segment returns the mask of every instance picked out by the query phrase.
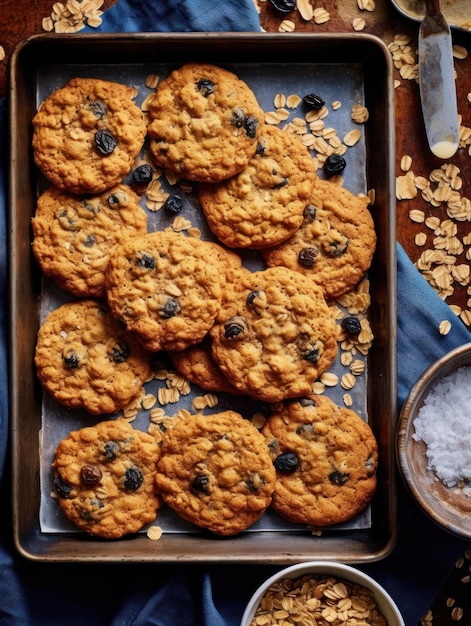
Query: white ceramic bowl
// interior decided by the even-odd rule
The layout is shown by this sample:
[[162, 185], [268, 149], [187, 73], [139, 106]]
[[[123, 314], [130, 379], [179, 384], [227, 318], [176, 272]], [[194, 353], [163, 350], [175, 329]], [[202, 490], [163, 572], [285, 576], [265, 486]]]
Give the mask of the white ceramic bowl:
[[426, 443], [414, 440], [414, 421], [429, 392], [438, 381], [463, 366], [471, 366], [471, 342], [452, 350], [432, 364], [417, 380], [403, 406], [399, 417], [396, 444], [398, 463], [403, 480], [409, 491], [423, 511], [436, 523], [446, 530], [464, 539], [471, 540], [471, 498], [458, 489], [448, 488], [438, 480], [433, 471], [427, 468]]
[[372, 591], [378, 609], [386, 619], [388, 626], [405, 626], [405, 623], [395, 603], [389, 594], [372, 578], [354, 567], [342, 563], [323, 561], [313, 561], [293, 565], [281, 570], [266, 580], [254, 593], [247, 605], [241, 621], [240, 626], [249, 626], [263, 595], [272, 584], [285, 578], [296, 579], [310, 574], [317, 575], [327, 575], [359, 584]]

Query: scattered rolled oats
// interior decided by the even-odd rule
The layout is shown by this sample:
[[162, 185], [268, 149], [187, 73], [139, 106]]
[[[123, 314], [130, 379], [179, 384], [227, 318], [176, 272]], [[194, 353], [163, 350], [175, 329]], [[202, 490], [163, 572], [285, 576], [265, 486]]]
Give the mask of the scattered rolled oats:
[[369, 118], [369, 113], [367, 108], [363, 105], [359, 104], [355, 104], [352, 108], [351, 117], [354, 122], [362, 124], [366, 122]]
[[296, 25], [295, 27], [295, 22], [291, 21], [293, 20], [284, 19], [280, 24], [278, 30], [280, 32], [294, 32]]
[[467, 49], [463, 46], [456, 44], [455, 43], [452, 47], [453, 53], [453, 57], [460, 60], [467, 58], [468, 54], [468, 53]]
[[343, 141], [346, 146], [351, 147], [357, 143], [361, 136], [361, 132], [357, 129], [353, 129], [344, 136]]
[[314, 22], [319, 25], [328, 22], [330, 19], [330, 14], [323, 8], [318, 8], [314, 9], [313, 14]]
[[353, 29], [356, 31], [362, 31], [365, 27], [366, 23], [364, 19], [362, 18], [355, 18], [352, 23]]
[[161, 527], [153, 525], [153, 526], [149, 527], [148, 531], [147, 532], [147, 537], [152, 540], [154, 541], [159, 540], [162, 536], [163, 532]]
[[446, 335], [450, 332], [451, 328], [451, 324], [449, 320], [444, 320], [440, 322], [439, 327], [439, 333], [442, 335]]
[[296, 0], [296, 6], [303, 20], [309, 21], [313, 18], [314, 10], [310, 1], [311, 0]]

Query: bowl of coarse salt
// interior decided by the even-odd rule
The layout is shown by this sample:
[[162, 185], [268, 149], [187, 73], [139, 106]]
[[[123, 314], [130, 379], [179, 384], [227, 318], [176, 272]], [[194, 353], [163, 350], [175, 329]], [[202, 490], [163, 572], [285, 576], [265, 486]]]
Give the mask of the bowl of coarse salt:
[[435, 522], [448, 531], [467, 540], [471, 540], [471, 342], [451, 351], [436, 361], [417, 380], [403, 406], [399, 417], [396, 444], [398, 463], [404, 483], [423, 511]]
[[332, 561], [313, 561], [296, 564], [282, 569], [263, 582], [250, 598], [239, 626], [289, 625], [326, 623], [337, 625], [358, 623], [367, 626], [405, 626], [405, 622], [395, 602], [385, 589], [372, 578], [358, 569], [349, 565]]

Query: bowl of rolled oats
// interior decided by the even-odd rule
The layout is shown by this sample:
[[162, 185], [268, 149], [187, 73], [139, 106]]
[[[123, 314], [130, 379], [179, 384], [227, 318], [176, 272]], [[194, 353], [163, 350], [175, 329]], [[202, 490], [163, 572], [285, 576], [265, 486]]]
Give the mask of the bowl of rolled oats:
[[314, 561], [293, 565], [281, 570], [266, 580], [255, 592], [248, 603], [239, 626], [268, 626], [296, 624], [329, 624], [333, 626], [344, 626], [348, 624], [357, 623], [367, 626], [406, 626], [404, 621], [394, 601], [384, 588], [368, 575], [351, 566], [337, 562]]

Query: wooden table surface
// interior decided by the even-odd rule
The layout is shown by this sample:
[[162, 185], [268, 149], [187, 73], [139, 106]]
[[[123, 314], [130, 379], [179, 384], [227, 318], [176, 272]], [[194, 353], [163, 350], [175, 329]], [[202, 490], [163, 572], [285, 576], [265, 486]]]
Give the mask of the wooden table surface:
[[[397, 65], [395, 72], [396, 156], [396, 174], [401, 191], [397, 203], [397, 238], [413, 262], [418, 263], [425, 278], [431, 282], [466, 325], [471, 327], [471, 34], [453, 30], [453, 39], [456, 49], [455, 65], [458, 107], [461, 118], [462, 144], [454, 157], [447, 161], [438, 160], [429, 152], [422, 121], [419, 92], [416, 75], [418, 23], [404, 17], [386, 0], [298, 0], [298, 4], [317, 9], [309, 20], [305, 20], [298, 9], [285, 16], [275, 12], [269, 0], [257, 0], [261, 25], [264, 31], [327, 32], [354, 32], [354, 24], [363, 24], [362, 32], [377, 35], [389, 46]], [[47, 23], [43, 19], [51, 16], [54, 3], [50, 0], [0, 0], [0, 16], [1, 20], [0, 45], [5, 57], [0, 63], [0, 97], [7, 95], [7, 74], [8, 58], [17, 42], [33, 34], [42, 33]], [[101, 8], [105, 10], [113, 4], [113, 0], [106, 0]], [[409, 49], [403, 47], [409, 38]]]

